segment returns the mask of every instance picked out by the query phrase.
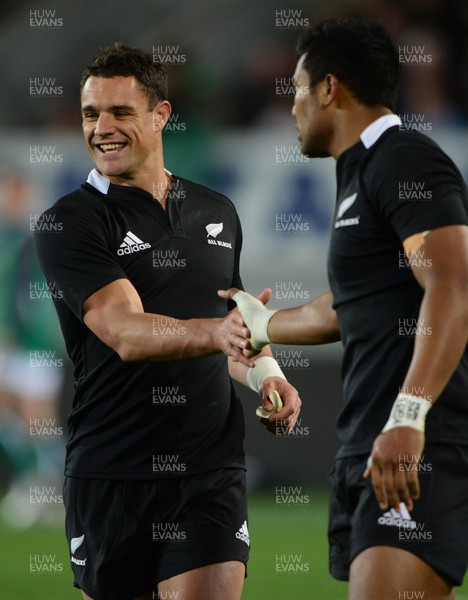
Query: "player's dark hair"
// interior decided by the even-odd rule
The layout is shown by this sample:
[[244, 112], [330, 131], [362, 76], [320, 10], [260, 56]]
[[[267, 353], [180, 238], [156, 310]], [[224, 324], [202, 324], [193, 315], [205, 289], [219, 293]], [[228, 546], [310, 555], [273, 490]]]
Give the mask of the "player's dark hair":
[[399, 82], [399, 60], [398, 53], [386, 30], [381, 24], [362, 17], [354, 17], [342, 19], [328, 19], [304, 31], [297, 44], [297, 50], [300, 55], [307, 54], [303, 65], [309, 75], [311, 87], [323, 80], [328, 73], [333, 74], [348, 87], [357, 100], [366, 106], [384, 105], [394, 111], [396, 106]]
[[114, 45], [99, 50], [93, 59], [91, 64], [86, 67], [81, 78], [80, 88], [81, 92], [87, 79], [92, 76], [109, 78], [119, 76], [133, 76], [141, 83], [143, 90], [148, 97], [150, 111], [159, 101], [167, 99], [168, 94], [167, 87], [167, 76], [163, 66], [159, 61], [154, 61], [151, 55], [139, 49], [135, 49], [121, 43], [115, 43]]

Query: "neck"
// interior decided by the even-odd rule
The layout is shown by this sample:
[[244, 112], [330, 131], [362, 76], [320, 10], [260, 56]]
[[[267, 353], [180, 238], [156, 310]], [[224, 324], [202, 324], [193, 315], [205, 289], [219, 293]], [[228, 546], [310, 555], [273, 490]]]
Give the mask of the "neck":
[[337, 116], [330, 146], [330, 155], [337, 159], [347, 149], [359, 142], [361, 133], [373, 122], [380, 117], [389, 114], [393, 114], [391, 110], [385, 107], [367, 107], [360, 105], [356, 105], [350, 110], [337, 111]]
[[140, 169], [135, 175], [131, 175], [127, 177], [123, 176], [112, 176], [104, 175], [114, 184], [126, 186], [137, 187], [146, 191], [151, 194], [156, 201], [158, 201], [165, 209], [167, 196], [172, 183], [172, 177], [165, 171], [163, 161], [161, 160], [150, 169]]

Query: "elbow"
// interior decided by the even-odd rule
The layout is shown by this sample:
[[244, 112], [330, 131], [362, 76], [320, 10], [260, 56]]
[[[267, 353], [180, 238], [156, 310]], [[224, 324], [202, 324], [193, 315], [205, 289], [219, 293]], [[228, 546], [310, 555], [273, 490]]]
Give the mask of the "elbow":
[[137, 362], [136, 354], [133, 349], [129, 345], [123, 344], [119, 344], [115, 349], [121, 360], [126, 363]]
[[118, 355], [123, 362], [128, 363], [136, 362], [141, 361], [145, 359], [141, 350], [133, 343], [127, 340], [123, 339], [117, 339], [110, 345]]

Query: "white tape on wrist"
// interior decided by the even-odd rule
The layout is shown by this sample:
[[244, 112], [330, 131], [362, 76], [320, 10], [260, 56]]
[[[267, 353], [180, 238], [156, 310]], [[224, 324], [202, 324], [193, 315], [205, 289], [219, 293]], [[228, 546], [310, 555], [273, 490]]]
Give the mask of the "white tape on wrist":
[[431, 402], [424, 398], [405, 393], [399, 393], [393, 405], [390, 416], [382, 431], [382, 433], [397, 427], [410, 427], [422, 432], [425, 432], [425, 420], [428, 412], [432, 406]]
[[287, 380], [281, 369], [274, 358], [270, 357], [260, 357], [255, 362], [255, 367], [248, 369], [246, 378], [248, 384], [251, 389], [259, 393], [264, 381], [268, 377], [278, 377]]
[[233, 296], [233, 300], [236, 302], [244, 320], [251, 333], [251, 344], [254, 349], [260, 350], [266, 345], [270, 343], [268, 335], [268, 324], [271, 318], [276, 311], [267, 309], [264, 304], [246, 292], [240, 291]]

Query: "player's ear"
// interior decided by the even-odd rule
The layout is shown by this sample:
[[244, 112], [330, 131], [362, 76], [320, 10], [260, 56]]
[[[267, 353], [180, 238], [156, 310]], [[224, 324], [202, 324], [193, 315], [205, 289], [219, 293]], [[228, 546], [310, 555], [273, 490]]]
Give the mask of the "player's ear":
[[323, 105], [327, 106], [333, 102], [337, 95], [340, 83], [336, 76], [332, 74], [327, 74], [321, 83], [321, 97]]
[[161, 131], [164, 127], [168, 121], [172, 112], [172, 108], [168, 100], [160, 100], [156, 105], [153, 110], [153, 131]]

